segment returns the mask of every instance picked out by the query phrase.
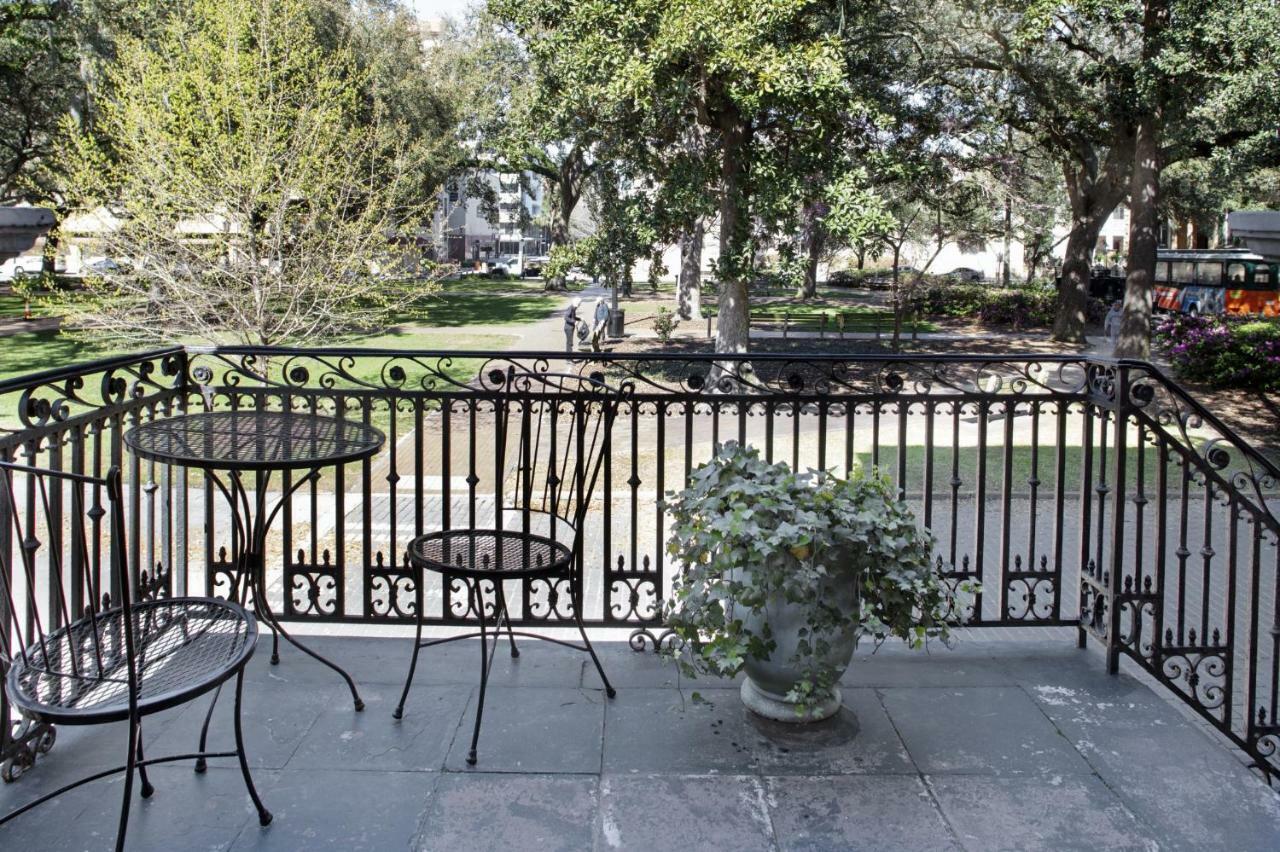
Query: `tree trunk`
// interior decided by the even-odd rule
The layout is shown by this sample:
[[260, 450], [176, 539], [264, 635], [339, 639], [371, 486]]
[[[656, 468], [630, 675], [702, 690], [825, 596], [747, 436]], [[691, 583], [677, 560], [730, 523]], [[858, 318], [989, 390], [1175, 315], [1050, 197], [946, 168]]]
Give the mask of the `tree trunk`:
[[817, 270], [822, 249], [823, 238], [819, 204], [812, 200], [805, 203], [803, 213], [802, 249], [805, 254], [805, 269], [802, 284], [797, 294], [797, 298], [806, 299], [816, 299]]
[[1144, 119], [1138, 126], [1135, 149], [1135, 162], [1131, 193], [1129, 247], [1122, 320], [1114, 352], [1116, 357], [1146, 359], [1150, 356], [1153, 286], [1157, 252], [1159, 173], [1159, 141], [1158, 114]]
[[720, 279], [717, 332], [715, 350], [722, 353], [744, 353], [749, 349], [749, 308], [747, 278], [751, 264], [747, 211], [747, 195], [744, 185], [745, 158], [748, 144], [748, 127], [733, 107], [726, 107], [720, 123], [721, 132], [720, 241]]
[[701, 261], [705, 230], [703, 219], [697, 218], [681, 233], [681, 264], [677, 292], [677, 312], [679, 317], [685, 321], [701, 317]]
[[1083, 187], [1068, 170], [1067, 187], [1072, 209], [1072, 226], [1067, 238], [1053, 334], [1053, 339], [1062, 342], [1081, 344], [1086, 343], [1085, 331], [1091, 263], [1099, 232], [1124, 194], [1113, 186], [1101, 187], [1095, 182]]
[[893, 319], [892, 349], [896, 352], [900, 350], [902, 323], [902, 304], [900, 288], [900, 257], [902, 242], [895, 242], [893, 249], [892, 287]]
[[[552, 248], [569, 246], [571, 240], [571, 217], [581, 195], [582, 180], [585, 172], [585, 159], [580, 149], [575, 146], [560, 164], [552, 196], [553, 215], [550, 231], [550, 243]], [[545, 282], [545, 290], [550, 291], [562, 291], [567, 289], [566, 277], [562, 273]]]
[[[1130, 191], [1130, 228], [1125, 290], [1121, 326], [1114, 353], [1116, 357], [1149, 359], [1154, 279], [1157, 254], [1157, 243], [1162, 107], [1162, 88], [1157, 77], [1148, 110], [1141, 114], [1135, 132], [1133, 169]], [[1145, 0], [1143, 6], [1142, 41], [1142, 59], [1144, 64], [1154, 68], [1162, 46], [1163, 33], [1169, 19], [1170, 0]]]

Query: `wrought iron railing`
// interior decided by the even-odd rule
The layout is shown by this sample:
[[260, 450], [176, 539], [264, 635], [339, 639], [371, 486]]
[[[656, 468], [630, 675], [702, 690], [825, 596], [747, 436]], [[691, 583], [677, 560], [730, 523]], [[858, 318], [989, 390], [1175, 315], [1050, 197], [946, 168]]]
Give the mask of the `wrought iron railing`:
[[[875, 465], [895, 482], [937, 540], [936, 568], [947, 581], [977, 580], [983, 591], [968, 603], [969, 623], [983, 627], [1073, 625], [1102, 642], [1112, 669], [1129, 656], [1271, 772], [1280, 768], [1277, 698], [1280, 681], [1280, 470], [1149, 364], [1067, 356], [592, 355], [586, 361], [548, 353], [457, 353], [346, 349], [302, 350], [227, 347], [215, 349], [171, 349], [63, 369], [0, 383], [0, 458], [91, 474], [122, 463], [127, 481], [129, 562], [150, 594], [218, 591], [228, 584], [229, 514], [200, 473], [140, 461], [123, 450], [122, 434], [137, 423], [204, 408], [301, 408], [371, 422], [388, 433], [382, 455], [303, 484], [286, 503], [268, 546], [268, 579], [275, 610], [295, 622], [409, 623], [420, 606], [428, 623], [457, 624], [468, 620], [467, 599], [447, 586], [421, 586], [402, 558], [407, 541], [426, 530], [488, 523], [510, 492], [514, 452], [495, 452], [494, 406], [511, 404], [510, 377], [528, 373], [597, 371], [629, 389], [613, 429], [584, 544], [584, 618], [591, 625], [630, 628], [634, 648], [662, 643], [661, 604], [673, 568], [663, 557], [667, 526], [660, 499], [725, 440], [755, 443], [771, 458], [843, 472], [858, 464]], [[569, 596], [546, 580], [530, 580], [509, 601], [516, 621], [544, 624], [566, 619]], [[26, 759], [4, 724], [4, 757]], [[0, 531], [0, 548], [14, 543]]]

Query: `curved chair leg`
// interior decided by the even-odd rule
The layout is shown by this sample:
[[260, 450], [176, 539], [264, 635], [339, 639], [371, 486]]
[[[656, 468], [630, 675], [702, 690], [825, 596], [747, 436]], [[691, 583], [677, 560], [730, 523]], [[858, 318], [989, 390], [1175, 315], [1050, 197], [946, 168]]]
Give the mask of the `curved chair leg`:
[[614, 698], [617, 692], [610, 683], [586, 633], [581, 614], [582, 609], [580, 595], [576, 590], [577, 585], [571, 576], [570, 583], [571, 604], [574, 612], [574, 619], [587, 650], [596, 668], [605, 688], [606, 693], [609, 698]]
[[475, 593], [476, 609], [480, 627], [481, 676], [476, 714], [471, 745], [466, 762], [473, 767], [477, 761], [477, 748], [483, 713], [489, 666], [489, 654], [487, 644], [486, 627], [482, 589], [480, 580], [476, 579], [472, 581]]
[[510, 656], [517, 659], [520, 655], [515, 643], [512, 624], [504, 593], [502, 582], [498, 580], [494, 580], [497, 601], [501, 609], [501, 614], [505, 622], [510, 645]]
[[154, 792], [154, 787], [149, 781], [144, 763], [145, 759], [143, 745], [143, 740], [141, 728], [141, 721], [139, 719], [136, 752], [138, 765], [137, 769], [141, 783], [140, 794], [143, 799], [149, 798]]
[[244, 779], [250, 796], [258, 812], [261, 826], [267, 826], [272, 822], [273, 816], [262, 803], [251, 776], [247, 760], [243, 739], [241, 713], [243, 677], [244, 672], [242, 667], [236, 678], [236, 684], [234, 718], [234, 727], [236, 743], [237, 755]]
[[[393, 712], [393, 718], [398, 720], [402, 718], [405, 703], [412, 684], [421, 647], [423, 623], [422, 605], [417, 606], [416, 630], [412, 655], [404, 687], [398, 704]], [[422, 597], [425, 603], [425, 593]]]
[[[204, 719], [202, 727], [197, 751], [203, 753], [207, 751], [206, 745], [209, 727], [221, 690], [221, 684], [219, 684], [215, 690]], [[207, 766], [204, 756], [196, 759], [195, 770], [198, 774], [206, 771]]]
[[131, 714], [129, 721], [129, 735], [128, 758], [124, 779], [123, 795], [117, 835], [116, 848], [117, 852], [123, 852], [124, 848], [130, 809], [133, 779], [137, 762], [140, 743], [140, 720]]

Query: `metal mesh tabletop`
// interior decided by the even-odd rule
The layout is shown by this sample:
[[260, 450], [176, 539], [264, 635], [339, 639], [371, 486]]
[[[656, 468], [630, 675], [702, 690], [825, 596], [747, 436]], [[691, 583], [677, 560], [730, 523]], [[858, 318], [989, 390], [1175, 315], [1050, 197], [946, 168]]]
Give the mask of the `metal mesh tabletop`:
[[513, 530], [472, 530], [465, 529], [430, 533], [414, 539], [408, 546], [410, 561], [419, 568], [444, 573], [476, 577], [513, 576], [526, 576], [563, 571], [571, 561], [571, 550], [567, 545], [540, 535]]
[[[158, 709], [181, 702], [231, 675], [252, 651], [257, 628], [240, 607], [220, 600], [180, 598], [135, 604], [132, 612], [139, 683], [138, 695], [140, 709]], [[107, 721], [128, 716], [128, 671], [122, 629], [123, 609], [115, 609], [59, 630], [15, 656], [8, 677], [9, 693], [15, 704], [31, 714], [64, 720]]]
[[157, 420], [137, 426], [125, 434], [124, 442], [141, 457], [190, 467], [227, 470], [280, 470], [324, 466], [362, 459], [377, 453], [386, 439], [380, 430], [360, 422], [294, 412], [253, 411], [225, 411], [186, 415]]

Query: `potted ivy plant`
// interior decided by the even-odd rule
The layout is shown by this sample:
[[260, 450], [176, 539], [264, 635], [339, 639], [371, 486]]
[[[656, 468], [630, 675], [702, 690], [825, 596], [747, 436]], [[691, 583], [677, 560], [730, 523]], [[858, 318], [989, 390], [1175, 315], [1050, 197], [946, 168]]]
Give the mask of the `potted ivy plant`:
[[[952, 590], [932, 571], [933, 535], [919, 528], [910, 509], [878, 472], [857, 470], [846, 480], [824, 471], [793, 472], [786, 463], [767, 463], [756, 449], [731, 442], [717, 448], [714, 458], [692, 471], [685, 490], [668, 494], [663, 506], [674, 522], [666, 550], [679, 569], [663, 614], [680, 641], [672, 651], [685, 674], [732, 677], [745, 671], [741, 692], [745, 705], [757, 714], [782, 721], [814, 721], [833, 716], [842, 704], [838, 684], [860, 639], [869, 637], [878, 643], [897, 636], [916, 648], [932, 638], [947, 640], [955, 609]], [[964, 583], [961, 593], [975, 591]]]

